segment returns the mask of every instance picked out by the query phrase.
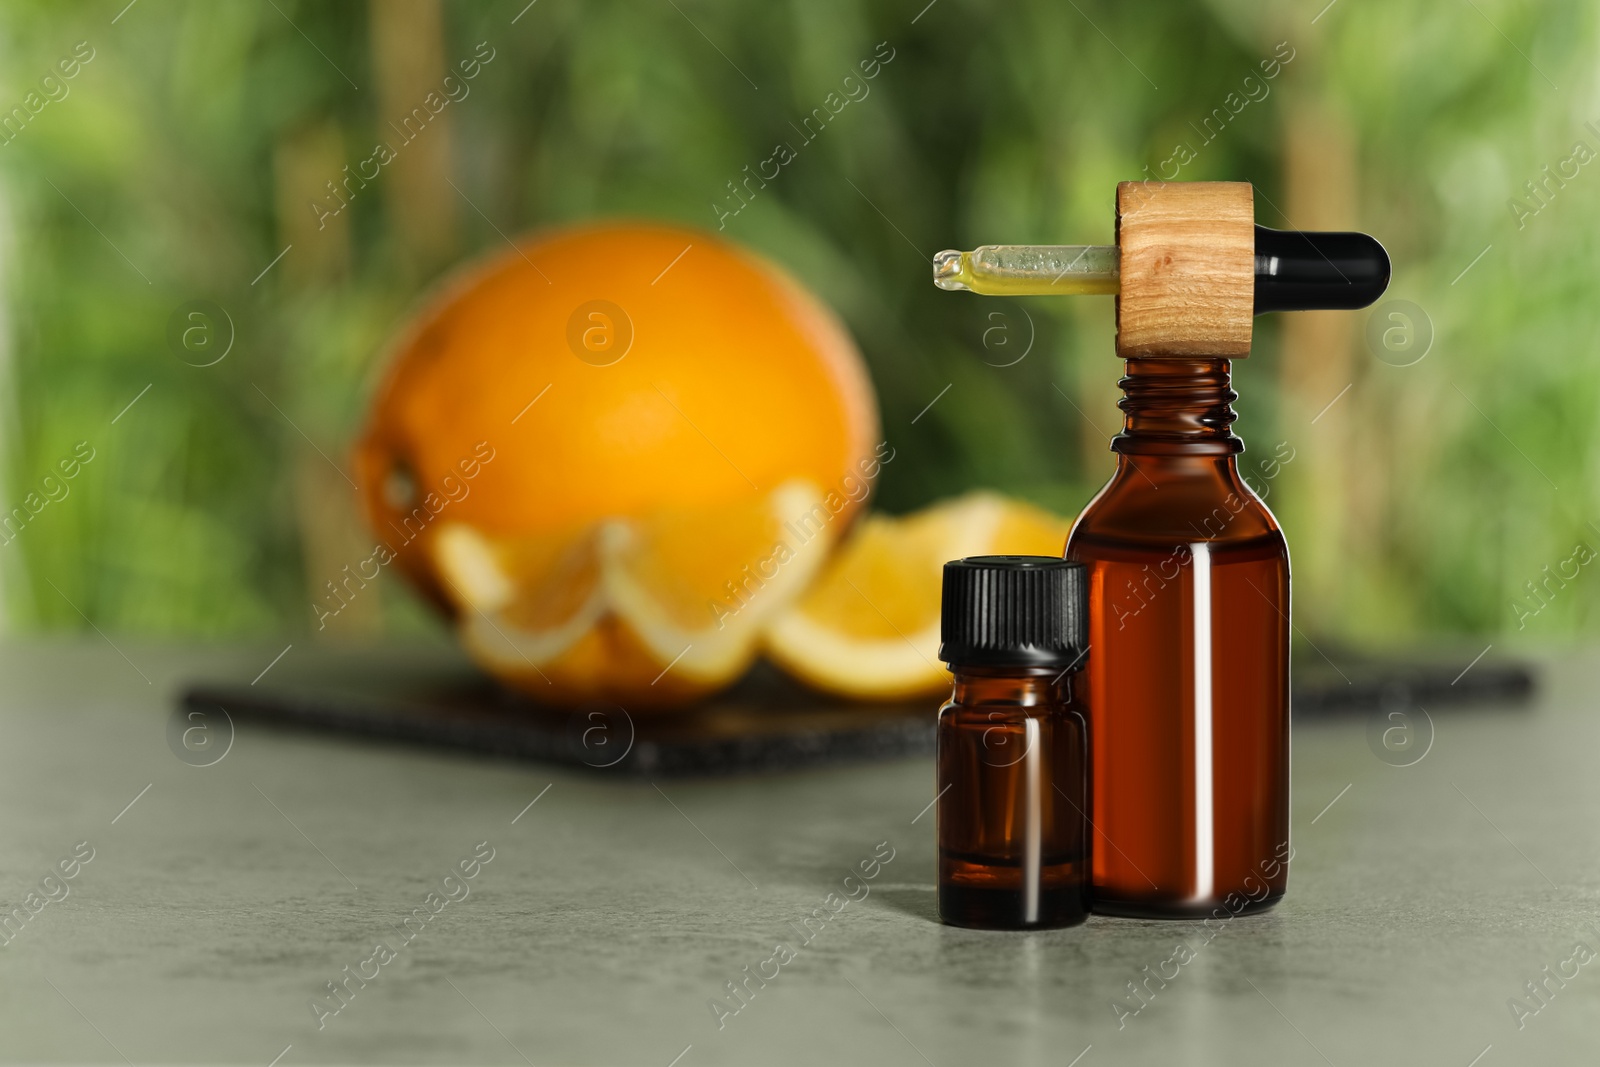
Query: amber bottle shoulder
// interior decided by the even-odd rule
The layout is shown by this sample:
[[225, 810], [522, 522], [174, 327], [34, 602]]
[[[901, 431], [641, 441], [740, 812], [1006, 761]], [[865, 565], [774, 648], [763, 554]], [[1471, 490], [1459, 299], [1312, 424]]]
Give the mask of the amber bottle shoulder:
[[1069, 536], [1067, 556], [1072, 559], [1075, 548], [1097, 543], [1165, 545], [1203, 541], [1239, 547], [1258, 542], [1262, 548], [1284, 545], [1281, 529], [1267, 505], [1240, 476], [1233, 456], [1123, 456], [1115, 475], [1081, 512]]

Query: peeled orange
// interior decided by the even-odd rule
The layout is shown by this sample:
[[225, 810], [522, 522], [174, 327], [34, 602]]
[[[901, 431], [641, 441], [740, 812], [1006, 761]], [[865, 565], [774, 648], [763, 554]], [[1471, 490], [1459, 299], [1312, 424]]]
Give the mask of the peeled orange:
[[1071, 522], [1032, 506], [988, 492], [975, 492], [897, 519], [873, 515], [862, 521], [809, 590], [768, 624], [765, 637], [767, 655], [781, 668], [817, 689], [853, 699], [882, 700], [931, 696], [949, 688], [949, 675], [938, 659], [943, 563], [969, 555], [994, 554], [1061, 555]]
[[[357, 479], [371, 524], [421, 591], [460, 617], [465, 639], [488, 668], [540, 695], [568, 701], [603, 694], [655, 701], [674, 684], [698, 693], [732, 680], [751, 654], [750, 636], [730, 637], [770, 608], [741, 612], [714, 634], [701, 633], [711, 615], [704, 595], [772, 554], [771, 522], [804, 495], [827, 516], [825, 544], [847, 525], [876, 476], [877, 418], [872, 387], [855, 346], [837, 318], [776, 266], [706, 232], [642, 222], [575, 226], [530, 237], [449, 280], [396, 342], [354, 456]], [[763, 604], [797, 592], [802, 566], [784, 564]], [[503, 634], [505, 656], [488, 651]]]

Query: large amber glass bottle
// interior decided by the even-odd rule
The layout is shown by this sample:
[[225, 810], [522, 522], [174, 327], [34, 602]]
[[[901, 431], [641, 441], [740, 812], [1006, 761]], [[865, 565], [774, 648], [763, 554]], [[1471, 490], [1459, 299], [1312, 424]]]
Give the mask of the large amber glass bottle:
[[1123, 380], [1125, 429], [1111, 444], [1119, 459], [1115, 475], [1080, 515], [1068, 539], [1065, 557], [1087, 565], [1089, 589], [1089, 653], [1082, 681], [1091, 737], [1092, 909], [1101, 913], [1154, 918], [1233, 914], [1268, 907], [1282, 897], [1288, 880], [1290, 763], [1289, 678], [1290, 580], [1286, 543], [1272, 514], [1243, 481], [1236, 462], [1244, 444], [1230, 431], [1235, 398], [1226, 359], [1129, 358]]

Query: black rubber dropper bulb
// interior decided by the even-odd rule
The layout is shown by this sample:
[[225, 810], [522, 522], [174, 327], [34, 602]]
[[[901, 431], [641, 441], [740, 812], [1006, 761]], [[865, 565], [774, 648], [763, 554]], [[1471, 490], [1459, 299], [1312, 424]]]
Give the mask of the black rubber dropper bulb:
[[1385, 291], [1390, 279], [1390, 260], [1383, 246], [1373, 237], [1359, 232], [1309, 232], [1276, 230], [1257, 225], [1255, 229], [1255, 261], [1254, 314], [1284, 311], [1355, 309], [1369, 306]]

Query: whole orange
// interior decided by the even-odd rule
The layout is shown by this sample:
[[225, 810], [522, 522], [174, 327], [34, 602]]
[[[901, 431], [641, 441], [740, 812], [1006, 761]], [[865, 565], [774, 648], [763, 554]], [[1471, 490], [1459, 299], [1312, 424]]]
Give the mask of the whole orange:
[[838, 319], [780, 268], [709, 233], [652, 223], [615, 222], [575, 226], [528, 237], [448, 279], [397, 340], [354, 455], [362, 497], [375, 530], [422, 591], [441, 607], [448, 603], [425, 549], [440, 523], [465, 523], [496, 537], [578, 529], [608, 518], [642, 514], [666, 506], [715, 506], [765, 493], [793, 477], [844, 495], [862, 457], [871, 453], [878, 432], [874, 393], [857, 349]]

